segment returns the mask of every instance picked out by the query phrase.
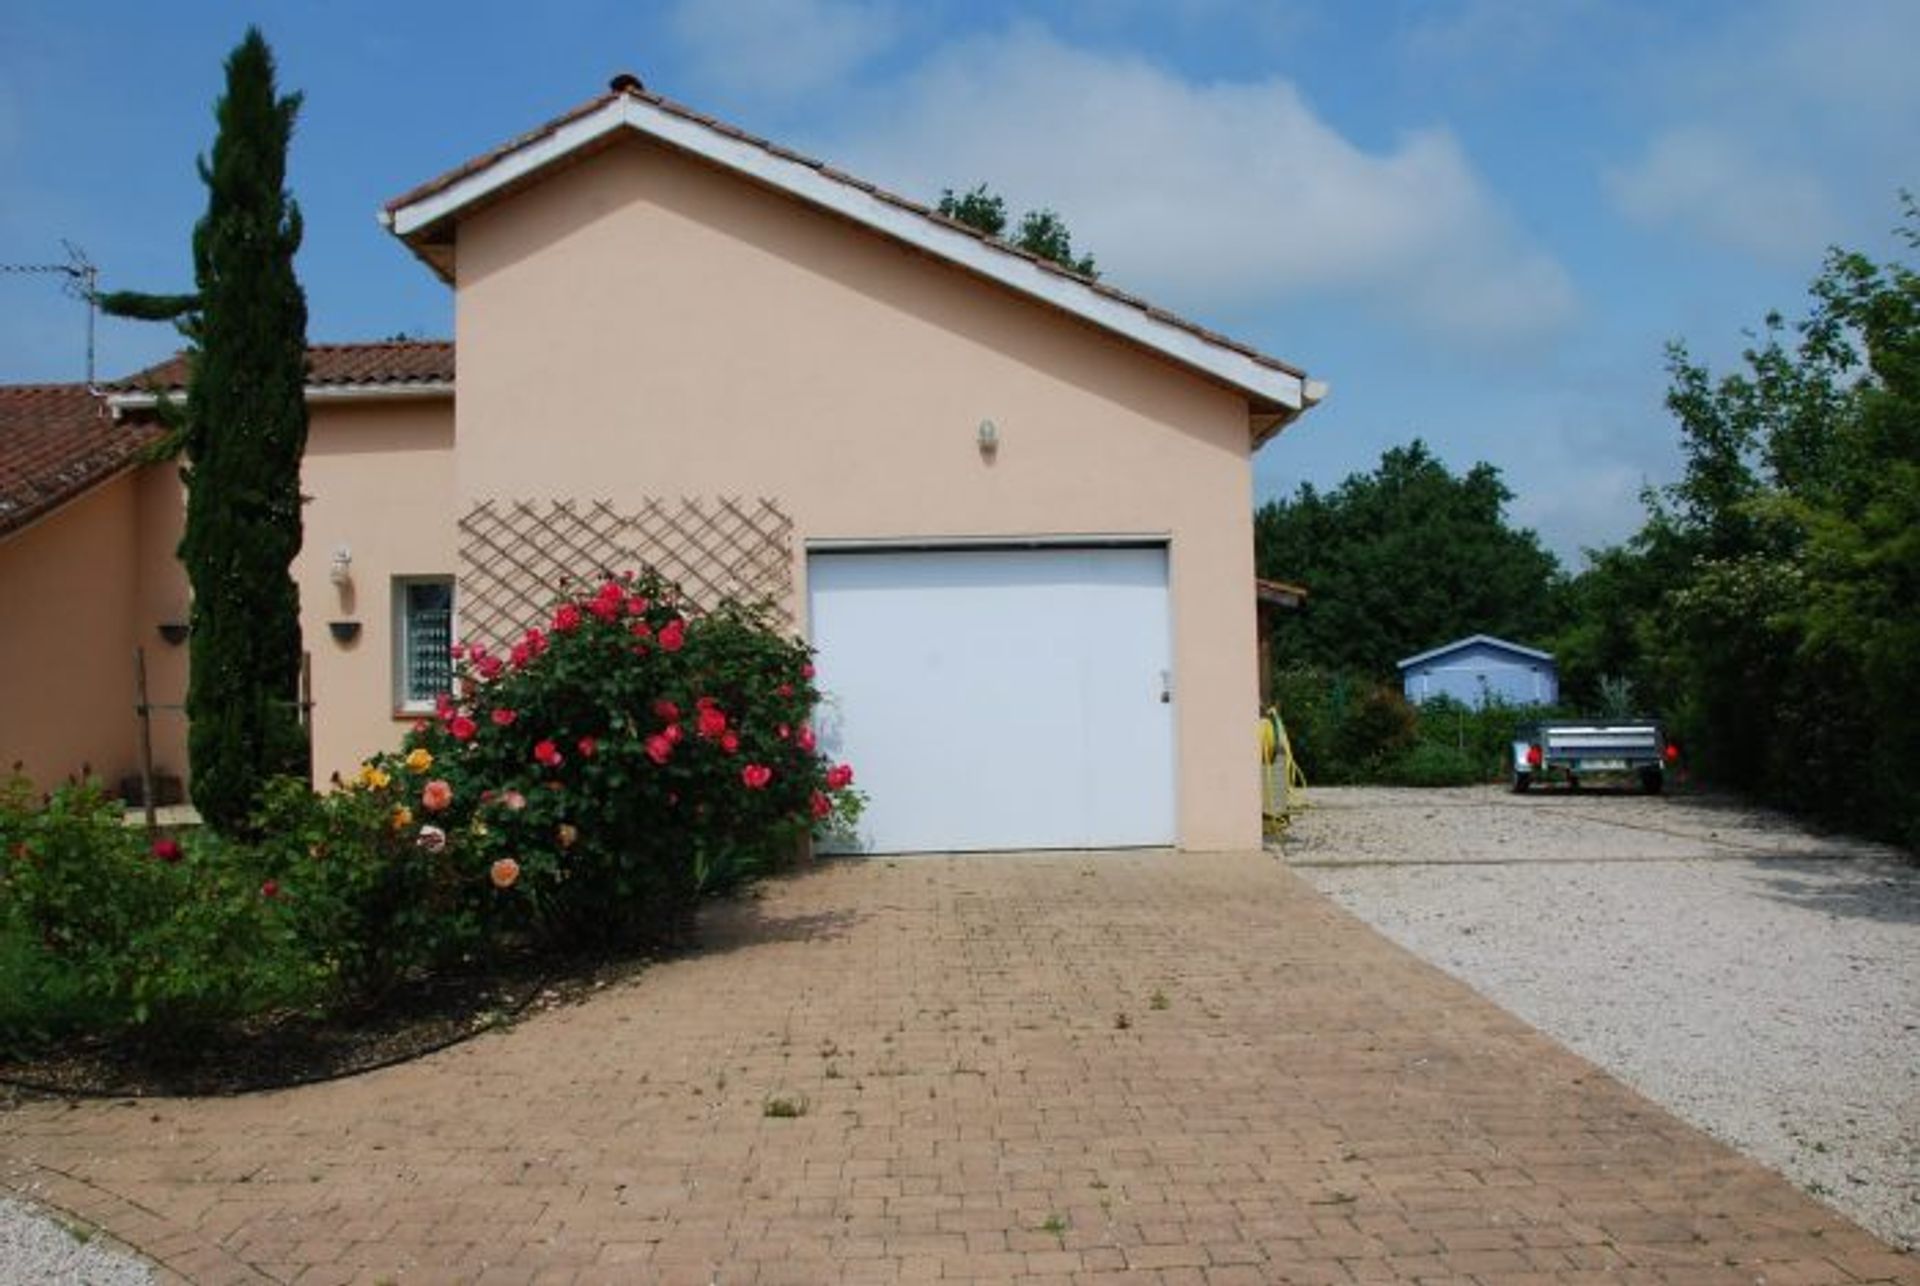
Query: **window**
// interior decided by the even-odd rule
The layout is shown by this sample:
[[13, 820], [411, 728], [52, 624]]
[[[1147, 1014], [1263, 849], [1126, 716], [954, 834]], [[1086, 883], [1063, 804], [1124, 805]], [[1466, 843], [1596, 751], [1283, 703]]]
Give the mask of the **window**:
[[453, 585], [450, 577], [397, 578], [394, 583], [395, 707], [406, 712], [432, 711], [437, 696], [452, 691]]

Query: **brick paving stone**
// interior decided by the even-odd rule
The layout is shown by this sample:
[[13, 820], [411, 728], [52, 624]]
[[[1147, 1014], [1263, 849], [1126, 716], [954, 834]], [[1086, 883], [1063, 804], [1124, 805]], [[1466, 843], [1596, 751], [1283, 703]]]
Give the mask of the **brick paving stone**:
[[[706, 913], [702, 947], [579, 1004], [405, 1066], [342, 1082], [234, 1099], [133, 1104], [24, 1102], [0, 1112], [0, 1188], [58, 1206], [165, 1260], [167, 1279], [212, 1286], [233, 1282], [730, 1282], [1063, 1281], [1151, 1286], [1387, 1282], [1505, 1286], [1920, 1283], [1917, 1265], [1368, 930], [1264, 856], [1127, 853], [823, 863]], [[776, 1095], [807, 1104], [798, 1119], [763, 1116]]]

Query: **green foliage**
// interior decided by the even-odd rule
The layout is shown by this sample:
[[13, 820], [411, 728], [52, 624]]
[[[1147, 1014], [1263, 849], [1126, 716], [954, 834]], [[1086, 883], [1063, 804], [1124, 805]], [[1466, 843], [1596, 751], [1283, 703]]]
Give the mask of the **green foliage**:
[[192, 585], [192, 645], [187, 706], [194, 801], [205, 821], [224, 834], [242, 829], [262, 783], [278, 774], [305, 775], [308, 749], [294, 704], [301, 652], [297, 588], [288, 569], [302, 542], [299, 472], [308, 427], [304, 400], [306, 303], [292, 264], [303, 235], [300, 214], [285, 188], [286, 156], [301, 98], [276, 95], [273, 55], [257, 29], [251, 28], [226, 62], [226, 88], [216, 107], [218, 130], [210, 157], [199, 163], [209, 203], [192, 236], [197, 291], [187, 296], [110, 292], [101, 298], [108, 312], [148, 320], [174, 320], [190, 343], [186, 414], [163, 445], [168, 453], [185, 446], [188, 519], [179, 552]]
[[962, 194], [956, 194], [953, 189], [944, 189], [936, 207], [939, 214], [965, 224], [992, 237], [1002, 237], [1007, 226], [1008, 216], [1005, 199], [994, 193], [983, 183]]
[[1070, 230], [1057, 212], [1043, 207], [1023, 214], [1012, 239], [1005, 236], [1009, 217], [1006, 201], [983, 183], [960, 195], [952, 189], [944, 189], [936, 207], [939, 214], [963, 223], [997, 239], [1008, 240], [1020, 249], [1049, 260], [1085, 277], [1099, 277], [1094, 257], [1074, 255]]
[[1375, 473], [1351, 476], [1329, 494], [1304, 483], [1292, 498], [1265, 503], [1255, 515], [1256, 560], [1260, 575], [1307, 583], [1312, 593], [1302, 609], [1288, 616], [1273, 636], [1276, 662], [1350, 670], [1384, 680], [1394, 674], [1396, 660], [1461, 636], [1483, 632], [1524, 642], [1543, 637], [1554, 624], [1560, 575], [1557, 563], [1531, 532], [1508, 527], [1503, 513], [1511, 495], [1493, 466], [1481, 463], [1457, 478], [1419, 441], [1386, 451]]
[[[1574, 624], [1558, 643], [1577, 683], [1600, 671], [1625, 675], [1663, 711], [1704, 775], [1839, 823], [1920, 845], [1920, 786], [1910, 768], [1920, 750], [1920, 610], [1920, 356], [1920, 274], [1836, 249], [1811, 287], [1812, 307], [1795, 326], [1771, 315], [1737, 370], [1717, 377], [1679, 345], [1670, 348], [1670, 406], [1680, 431], [1685, 467], [1681, 481], [1648, 498], [1648, 523], [1627, 547], [1600, 551], [1570, 591]], [[1906, 198], [1904, 239], [1920, 242], [1920, 214]]]
[[1477, 709], [1443, 696], [1411, 707], [1396, 689], [1358, 675], [1308, 666], [1292, 666], [1275, 674], [1273, 690], [1299, 764], [1311, 784], [1372, 784], [1418, 786], [1454, 786], [1501, 780], [1506, 774], [1515, 728], [1552, 713], [1547, 709], [1494, 702]]
[[398, 811], [414, 799], [420, 778], [396, 764], [397, 780], [375, 770], [350, 787], [318, 795], [299, 779], [278, 778], [263, 791], [254, 827], [259, 835], [253, 862], [285, 890], [294, 928], [338, 1002], [374, 1002], [412, 973], [447, 967], [487, 948], [491, 922], [485, 884], [472, 876], [473, 869], [485, 870], [483, 835], [443, 829], [445, 843], [425, 844], [412, 820], [400, 825]]
[[0, 978], [0, 1043], [23, 1047], [70, 1033], [144, 1026], [156, 1040], [188, 1041], [228, 1020], [269, 1009], [309, 1003], [319, 995], [325, 979], [300, 946], [286, 888], [258, 876], [247, 854], [209, 835], [154, 841], [122, 824], [120, 806], [91, 784], [60, 787], [42, 802], [21, 778], [0, 790]]

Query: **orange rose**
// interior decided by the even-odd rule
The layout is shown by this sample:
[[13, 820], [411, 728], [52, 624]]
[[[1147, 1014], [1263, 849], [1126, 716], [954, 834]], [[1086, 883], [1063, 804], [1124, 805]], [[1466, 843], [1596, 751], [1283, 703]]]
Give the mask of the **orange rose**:
[[495, 887], [503, 890], [512, 887], [517, 881], [520, 871], [519, 865], [514, 858], [502, 858], [493, 862], [490, 873], [491, 881]]

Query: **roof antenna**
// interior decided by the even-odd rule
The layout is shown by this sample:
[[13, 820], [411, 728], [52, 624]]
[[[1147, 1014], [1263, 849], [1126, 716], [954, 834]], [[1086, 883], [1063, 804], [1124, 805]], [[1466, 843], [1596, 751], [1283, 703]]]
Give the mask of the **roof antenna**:
[[645, 86], [639, 77], [630, 72], [621, 71], [615, 74], [609, 82], [609, 89], [615, 93], [645, 93]]
[[86, 345], [86, 382], [90, 391], [97, 391], [95, 379], [95, 337], [98, 308], [98, 269], [88, 258], [83, 249], [67, 239], [61, 239], [68, 256], [66, 264], [0, 264], [0, 274], [59, 274], [68, 278], [63, 288], [69, 296], [83, 301], [87, 308]]

